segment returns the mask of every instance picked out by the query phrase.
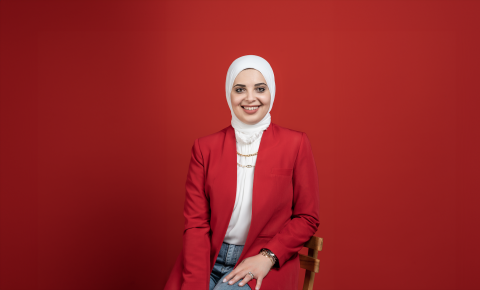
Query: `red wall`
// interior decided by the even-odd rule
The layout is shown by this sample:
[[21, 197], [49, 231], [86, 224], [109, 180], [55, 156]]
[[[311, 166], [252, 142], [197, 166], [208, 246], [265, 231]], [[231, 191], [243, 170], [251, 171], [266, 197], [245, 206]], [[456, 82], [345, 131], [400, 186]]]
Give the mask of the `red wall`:
[[480, 268], [478, 207], [480, 148], [478, 113], [479, 39], [479, 1], [83, 1], [0, 1], [0, 94], [0, 289], [162, 289], [182, 245], [184, 185], [193, 140], [228, 127], [231, 118], [224, 92], [225, 73], [233, 60], [245, 54], [257, 54], [270, 61], [276, 76], [277, 92], [272, 114], [273, 123], [308, 133], [312, 144], [321, 182], [321, 223], [318, 233], [325, 241], [314, 289], [480, 289], [476, 276]]

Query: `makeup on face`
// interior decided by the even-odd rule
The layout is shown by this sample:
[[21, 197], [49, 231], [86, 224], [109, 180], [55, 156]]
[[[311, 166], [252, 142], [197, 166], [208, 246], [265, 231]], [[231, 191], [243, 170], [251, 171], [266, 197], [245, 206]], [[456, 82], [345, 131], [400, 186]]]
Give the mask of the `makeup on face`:
[[[248, 70], [245, 70], [238, 74], [234, 82], [231, 93], [233, 106], [238, 118], [245, 123], [254, 123], [263, 118], [266, 113], [264, 110], [265, 103], [268, 103], [270, 99], [270, 92], [263, 76], [258, 70], [252, 69]], [[262, 113], [262, 116], [258, 115]]]

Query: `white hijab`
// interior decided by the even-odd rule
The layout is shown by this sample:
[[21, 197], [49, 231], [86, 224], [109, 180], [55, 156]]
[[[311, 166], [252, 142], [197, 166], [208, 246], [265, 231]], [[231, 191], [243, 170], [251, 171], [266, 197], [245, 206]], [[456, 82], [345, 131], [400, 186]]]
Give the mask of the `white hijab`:
[[[231, 123], [237, 134], [241, 139], [249, 143], [249, 140], [254, 140], [260, 134], [269, 127], [271, 120], [270, 112], [274, 103], [275, 93], [275, 82], [273, 70], [268, 62], [262, 57], [254, 55], [245, 55], [234, 60], [227, 71], [226, 82], [226, 98], [231, 111], [232, 118]], [[268, 112], [261, 121], [253, 125], [246, 124], [238, 119], [233, 110], [231, 102], [231, 92], [235, 78], [243, 69], [252, 68], [261, 72], [267, 83], [271, 96], [270, 106]]]

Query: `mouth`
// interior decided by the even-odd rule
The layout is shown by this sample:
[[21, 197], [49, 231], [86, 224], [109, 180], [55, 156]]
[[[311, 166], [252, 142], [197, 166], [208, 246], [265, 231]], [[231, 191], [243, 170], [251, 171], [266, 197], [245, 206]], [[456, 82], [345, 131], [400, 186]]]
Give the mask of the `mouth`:
[[246, 112], [248, 114], [253, 114], [258, 111], [258, 109], [262, 106], [260, 105], [258, 106], [240, 106], [243, 108], [244, 112]]

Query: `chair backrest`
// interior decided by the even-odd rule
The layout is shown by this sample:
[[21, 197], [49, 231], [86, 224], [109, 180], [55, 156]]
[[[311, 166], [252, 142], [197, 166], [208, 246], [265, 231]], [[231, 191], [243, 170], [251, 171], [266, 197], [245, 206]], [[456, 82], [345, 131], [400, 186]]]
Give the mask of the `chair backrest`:
[[318, 255], [318, 251], [321, 251], [323, 246], [323, 238], [312, 236], [303, 246], [308, 248], [308, 256], [299, 253], [300, 261], [300, 267], [306, 270], [305, 273], [305, 277], [304, 281], [303, 290], [313, 290], [314, 278], [315, 273], [319, 273], [319, 264], [321, 260], [317, 259]]

